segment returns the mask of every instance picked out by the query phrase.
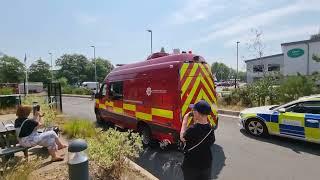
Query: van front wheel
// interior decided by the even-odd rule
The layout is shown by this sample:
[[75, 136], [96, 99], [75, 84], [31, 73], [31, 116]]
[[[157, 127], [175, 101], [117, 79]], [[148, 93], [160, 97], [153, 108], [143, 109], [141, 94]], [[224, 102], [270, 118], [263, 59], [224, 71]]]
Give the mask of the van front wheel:
[[141, 136], [143, 145], [145, 146], [149, 146], [151, 142], [151, 132], [148, 126], [144, 125], [145, 126], [141, 126], [139, 129], [139, 133]]

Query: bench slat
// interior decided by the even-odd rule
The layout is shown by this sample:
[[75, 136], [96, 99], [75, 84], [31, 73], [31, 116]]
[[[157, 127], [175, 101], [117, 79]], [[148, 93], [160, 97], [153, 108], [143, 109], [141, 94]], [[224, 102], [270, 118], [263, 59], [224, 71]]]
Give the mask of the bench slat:
[[6, 131], [15, 131], [14, 124], [14, 122], [13, 124], [11, 120], [7, 120], [2, 122], [4, 127], [8, 130]]
[[4, 133], [8, 131], [7, 130], [3, 124], [3, 123], [0, 122], [0, 133]]
[[27, 150], [28, 148], [20, 146], [15, 146], [17, 147], [12, 147], [4, 149], [0, 149], [0, 156], [2, 156], [18, 152]]

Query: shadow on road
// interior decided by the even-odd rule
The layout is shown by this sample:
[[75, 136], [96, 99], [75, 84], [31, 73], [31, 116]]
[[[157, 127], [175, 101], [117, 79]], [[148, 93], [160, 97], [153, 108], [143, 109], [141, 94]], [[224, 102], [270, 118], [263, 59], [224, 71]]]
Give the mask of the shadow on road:
[[320, 156], [320, 150], [319, 152], [320, 146], [320, 144], [317, 144], [300, 140], [297, 140], [289, 138], [277, 136], [261, 137], [256, 137], [249, 134], [243, 129], [241, 129], [240, 132], [245, 136], [249, 138], [252, 138], [260, 141], [277, 145], [285, 147], [290, 149], [295, 152], [299, 154], [302, 152], [311, 154], [315, 155]]
[[[151, 148], [149, 147], [145, 149], [136, 162], [141, 166], [160, 179], [171, 180], [179, 180], [184, 178], [182, 173], [181, 166], [183, 159], [183, 153], [171, 148], [167, 150], [162, 150], [158, 148]], [[213, 159], [212, 178], [217, 179], [221, 171], [225, 165], [225, 160], [226, 158], [223, 149], [220, 145], [214, 144], [212, 147]]]

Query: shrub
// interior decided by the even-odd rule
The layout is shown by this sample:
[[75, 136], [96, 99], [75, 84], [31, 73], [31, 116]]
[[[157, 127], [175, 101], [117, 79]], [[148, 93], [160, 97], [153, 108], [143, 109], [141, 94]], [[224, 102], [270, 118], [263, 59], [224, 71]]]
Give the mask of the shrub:
[[103, 176], [107, 176], [109, 180], [110, 179], [120, 179], [124, 169], [127, 167], [126, 161], [126, 157], [129, 158], [135, 158], [139, 156], [139, 154], [142, 150], [142, 144], [141, 137], [136, 133], [130, 132], [132, 131], [126, 132], [120, 132], [114, 129], [109, 129], [104, 132], [100, 132], [94, 137], [88, 139], [89, 149], [89, 155], [92, 160], [99, 166]]
[[297, 76], [292, 76], [285, 78], [285, 79], [280, 86], [280, 97], [281, 102], [288, 102], [297, 99], [302, 96], [307, 96], [317, 92], [316, 86], [314, 81], [310, 78], [309, 78], [305, 76], [299, 75]]
[[9, 180], [26, 180], [30, 179], [31, 173], [39, 166], [40, 162], [38, 159], [36, 159], [29, 161], [25, 161], [11, 162], [15, 160], [14, 159], [10, 159], [4, 166], [4, 170], [3, 174], [0, 175], [0, 179]]
[[62, 87], [62, 93], [65, 94], [72, 94], [72, 92], [73, 88], [70, 86], [64, 86], [66, 87]]
[[3, 87], [1, 88], [0, 89], [0, 95], [9, 95], [14, 94], [14, 89], [9, 87]]
[[96, 132], [94, 124], [89, 120], [81, 119], [69, 119], [71, 120], [67, 120], [67, 121], [63, 126], [63, 132], [70, 138], [85, 138], [92, 137]]

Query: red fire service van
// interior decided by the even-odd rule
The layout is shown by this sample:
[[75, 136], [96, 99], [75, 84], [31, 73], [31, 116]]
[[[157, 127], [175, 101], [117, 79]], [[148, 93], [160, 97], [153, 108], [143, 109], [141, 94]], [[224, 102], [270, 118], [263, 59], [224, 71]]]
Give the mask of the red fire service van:
[[[209, 65], [205, 61], [203, 57], [189, 53], [170, 54], [163, 52], [159, 52], [151, 55], [144, 61], [132, 64], [122, 65], [116, 68], [108, 74], [103, 83], [98, 94], [96, 94], [95, 112], [98, 124], [106, 122], [111, 123], [118, 127], [131, 129], [141, 133], [143, 144], [148, 145], [153, 140], [174, 144], [179, 143], [179, 135], [183, 116], [191, 110], [190, 105], [195, 103], [200, 100], [203, 99], [212, 104], [212, 113], [208, 116], [208, 120], [215, 129], [218, 125], [217, 108], [217, 98], [215, 90], [214, 79], [211, 73]], [[189, 124], [193, 122], [190, 118]]]

